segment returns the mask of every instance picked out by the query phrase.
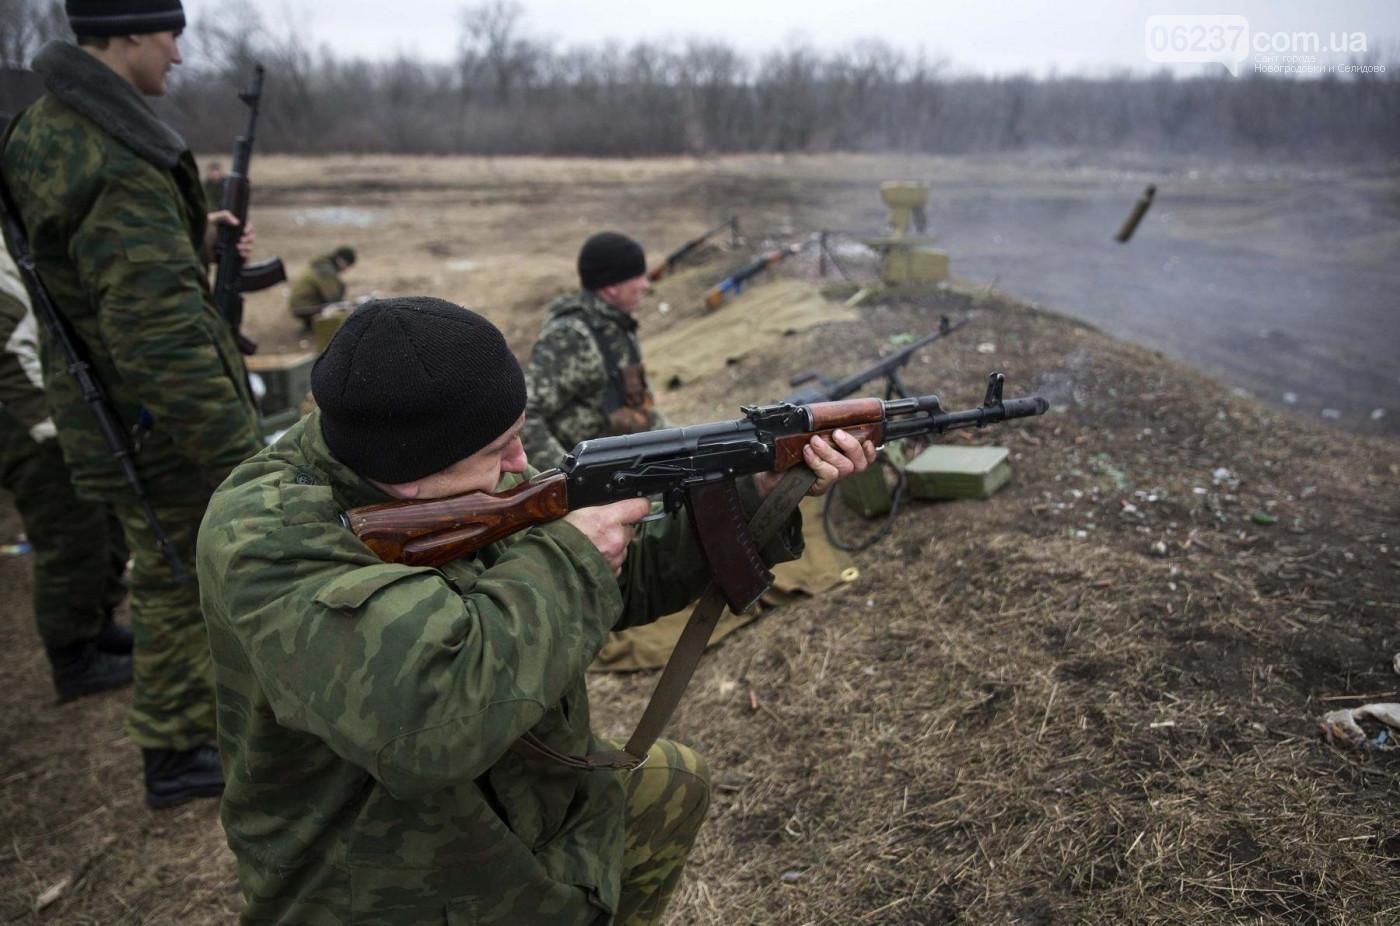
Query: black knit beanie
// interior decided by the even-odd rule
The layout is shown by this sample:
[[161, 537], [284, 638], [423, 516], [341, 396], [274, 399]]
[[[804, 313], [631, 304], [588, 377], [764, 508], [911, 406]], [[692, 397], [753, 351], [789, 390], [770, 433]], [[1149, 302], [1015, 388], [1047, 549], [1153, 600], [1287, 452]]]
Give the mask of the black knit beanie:
[[646, 273], [645, 253], [640, 244], [624, 235], [613, 232], [601, 232], [590, 237], [583, 245], [578, 256], [578, 270], [582, 289], [589, 291], [596, 291], [616, 283], [632, 279]]
[[65, 10], [74, 35], [95, 37], [143, 34], [183, 30], [186, 24], [185, 16], [180, 0], [65, 0]]
[[526, 388], [522, 370], [498, 329], [484, 317], [446, 301], [428, 297], [404, 297], [369, 301], [348, 316], [312, 369], [312, 392], [320, 411], [323, 436], [335, 457], [363, 477], [389, 484], [409, 482], [440, 471], [482, 449], [508, 430], [525, 410]]

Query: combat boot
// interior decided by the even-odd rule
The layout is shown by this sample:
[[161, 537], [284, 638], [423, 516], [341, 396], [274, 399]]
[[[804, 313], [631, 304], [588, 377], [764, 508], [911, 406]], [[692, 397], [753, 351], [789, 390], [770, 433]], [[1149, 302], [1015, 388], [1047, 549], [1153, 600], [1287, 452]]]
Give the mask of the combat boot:
[[65, 646], [47, 648], [59, 703], [125, 686], [132, 682], [132, 656], [103, 651], [95, 640]]
[[130, 655], [133, 650], [133, 634], [129, 627], [117, 624], [109, 617], [107, 622], [102, 628], [95, 641], [97, 648], [104, 653], [124, 655]]
[[195, 799], [221, 796], [224, 790], [224, 780], [217, 750], [211, 747], [206, 746], [184, 751], [157, 749], [143, 749], [145, 772], [146, 800], [149, 807], [156, 809], [172, 807]]

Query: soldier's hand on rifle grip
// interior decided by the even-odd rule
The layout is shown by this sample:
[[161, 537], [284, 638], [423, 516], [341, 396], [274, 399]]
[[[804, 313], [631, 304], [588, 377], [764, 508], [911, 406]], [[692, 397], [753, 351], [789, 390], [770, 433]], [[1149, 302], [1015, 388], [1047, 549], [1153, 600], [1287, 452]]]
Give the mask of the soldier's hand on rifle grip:
[[[868, 468], [876, 460], [876, 447], [868, 440], [861, 442], [841, 428], [832, 432], [832, 441], [828, 441], [819, 435], [814, 435], [803, 449], [803, 460], [818, 478], [807, 495], [816, 496], [824, 495], [838, 481]], [[754, 480], [760, 498], [764, 497], [774, 488], [781, 477], [779, 473], [770, 472], [755, 475]]]
[[651, 512], [651, 504], [647, 498], [625, 500], [602, 506], [582, 508], [569, 513], [564, 519], [591, 541], [608, 564], [615, 576], [619, 575], [635, 530], [635, 524]]
[[[236, 216], [228, 210], [218, 210], [209, 213], [204, 242], [203, 255], [206, 262], [212, 262], [216, 257], [214, 251], [218, 225], [229, 225], [236, 226], [240, 224]], [[240, 235], [237, 245], [237, 249], [244, 262], [249, 259], [254, 249], [256, 235], [252, 224], [250, 222]]]

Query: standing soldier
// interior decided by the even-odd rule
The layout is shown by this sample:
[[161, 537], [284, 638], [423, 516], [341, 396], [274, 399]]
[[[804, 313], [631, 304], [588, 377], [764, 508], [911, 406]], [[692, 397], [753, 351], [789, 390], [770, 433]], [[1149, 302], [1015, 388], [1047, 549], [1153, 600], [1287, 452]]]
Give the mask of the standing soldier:
[[224, 180], [224, 175], [222, 163], [216, 160], [209, 163], [202, 184], [205, 193], [205, 197], [209, 207], [216, 208], [222, 204], [222, 195]]
[[635, 313], [648, 289], [645, 254], [639, 243], [615, 232], [601, 232], [587, 239], [577, 257], [581, 291], [558, 299], [548, 307], [549, 317], [531, 352], [527, 373], [529, 397], [523, 443], [530, 460], [543, 470], [558, 464], [569, 449], [582, 440], [644, 431], [666, 426], [664, 417], [654, 409], [641, 358]]
[[316, 316], [328, 305], [341, 301], [345, 298], [346, 288], [340, 274], [356, 263], [356, 253], [351, 247], [342, 245], [330, 253], [313, 260], [303, 272], [293, 281], [289, 302], [289, 311], [302, 321], [304, 330], [309, 331]]
[[[28, 235], [40, 277], [81, 343], [123, 429], [132, 434], [135, 466], [160, 523], [192, 577], [197, 528], [213, 488], [261, 444], [244, 366], [231, 332], [212, 301], [207, 272], [212, 249], [212, 222], [235, 222], [227, 213], [209, 215], [193, 156], [177, 133], [158, 119], [143, 98], [165, 93], [167, 72], [182, 61], [177, 41], [186, 21], [179, 0], [66, 0], [66, 11], [78, 45], [51, 41], [32, 62], [49, 92], [14, 119], [5, 138], [0, 165]], [[209, 650], [195, 582], [175, 573], [66, 367], [60, 348], [45, 333], [40, 342], [46, 393], [75, 489], [85, 496], [110, 502], [120, 521], [133, 557], [130, 577], [135, 691], [126, 731], [143, 752], [147, 803], [159, 808], [222, 793]], [[250, 250], [253, 235], [245, 228], [239, 250]]]
[[35, 322], [13, 260], [0, 248], [0, 426], [0, 484], [12, 493], [34, 555], [32, 599], [35, 622], [47, 653], [60, 702], [128, 685], [132, 679], [131, 631], [113, 622], [112, 613], [125, 595], [123, 579], [128, 550], [106, 505], [93, 505], [75, 496], [43, 393]]

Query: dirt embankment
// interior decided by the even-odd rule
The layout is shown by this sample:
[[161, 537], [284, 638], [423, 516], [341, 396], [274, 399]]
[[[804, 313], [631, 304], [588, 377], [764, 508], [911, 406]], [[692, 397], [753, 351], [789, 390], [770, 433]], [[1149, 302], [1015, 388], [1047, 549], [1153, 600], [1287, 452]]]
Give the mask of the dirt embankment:
[[[810, 329], [659, 398], [677, 421], [731, 417], [740, 403], [782, 396], [791, 373], [816, 367], [843, 374], [888, 348], [893, 337], [931, 330], [941, 313], [973, 313], [971, 326], [925, 352], [905, 375], [911, 389], [940, 392], [949, 408], [976, 404], [990, 368], [1009, 372], [1008, 395], [1040, 391], [1056, 405], [1047, 417], [961, 438], [1011, 447], [1014, 480], [989, 502], [909, 503], [884, 541], [856, 556], [862, 578], [834, 594], [772, 613], [707, 656], [670, 732], [707, 755], [717, 779], [713, 809], [671, 920], [676, 923], [1384, 923], [1400, 911], [1400, 826], [1392, 809], [1400, 772], [1393, 753], [1347, 754], [1318, 742], [1315, 721], [1327, 709], [1400, 696], [1390, 657], [1400, 648], [1400, 446], [1323, 429], [1276, 413], [1174, 363], [1061, 317], [973, 289], [861, 310], [861, 319]], [[233, 869], [212, 804], [156, 815], [141, 804], [138, 752], [120, 736], [124, 694], [54, 707], [27, 606], [27, 562], [0, 559], [9, 616], [0, 626], [6, 685], [0, 750], [0, 920], [19, 923], [228, 924], [239, 907]], [[650, 241], [678, 241], [715, 212], [742, 211], [743, 204], [685, 192], [715, 189], [700, 166], [655, 162], [627, 171], [581, 163], [530, 208], [432, 209], [409, 194], [381, 256], [370, 251], [355, 272], [376, 281], [411, 277], [449, 297], [486, 306], [522, 350], [538, 327], [543, 300], [570, 275], [568, 256], [591, 228], [636, 222]], [[623, 734], [650, 692], [652, 675], [594, 678], [595, 718], [606, 733]], [[718, 253], [714, 273], [684, 274], [661, 288], [642, 325], [652, 332], [687, 324], [699, 286], [740, 255]], [[298, 226], [272, 206], [259, 236], [273, 250], [324, 250]], [[751, 229], [780, 229], [784, 203], [754, 202]], [[453, 272], [427, 250], [424, 227], [454, 256], [480, 268]], [[392, 184], [449, 166], [432, 161], [385, 172]], [[265, 335], [290, 327], [274, 305], [253, 315]], [[535, 177], [531, 163], [506, 162], [491, 170]], [[35, 914], [36, 899], [67, 879], [53, 903]], [[745, 320], [732, 306], [737, 342]]]

